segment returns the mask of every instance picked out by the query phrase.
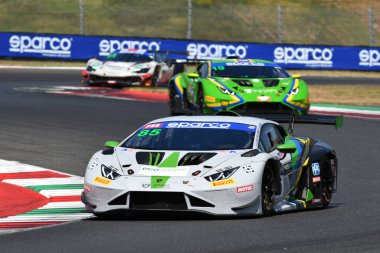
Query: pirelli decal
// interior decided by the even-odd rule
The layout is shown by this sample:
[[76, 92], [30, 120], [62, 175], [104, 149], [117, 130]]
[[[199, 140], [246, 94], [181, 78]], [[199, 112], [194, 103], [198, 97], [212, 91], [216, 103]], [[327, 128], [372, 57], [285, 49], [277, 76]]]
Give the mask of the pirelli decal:
[[111, 182], [111, 180], [98, 176], [94, 179], [94, 182], [100, 184], [105, 185], [109, 185]]
[[230, 185], [234, 185], [235, 183], [235, 179], [233, 178], [229, 179], [226, 179], [214, 182], [211, 182], [211, 186], [215, 188], [216, 187], [221, 187]]

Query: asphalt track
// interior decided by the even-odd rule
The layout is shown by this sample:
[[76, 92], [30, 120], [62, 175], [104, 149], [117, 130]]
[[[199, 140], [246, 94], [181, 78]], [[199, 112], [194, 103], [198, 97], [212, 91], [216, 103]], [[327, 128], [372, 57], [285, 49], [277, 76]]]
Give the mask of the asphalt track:
[[[380, 120], [346, 118], [344, 128], [337, 131], [328, 126], [296, 126], [296, 133], [300, 135], [313, 136], [323, 140], [335, 147], [339, 158], [339, 177], [338, 192], [334, 195], [330, 209], [306, 211], [284, 214], [266, 218], [248, 218], [168, 216], [147, 216], [116, 220], [102, 220], [95, 218], [47, 228], [10, 234], [0, 235], [0, 252], [185, 252], [321, 252], [380, 252], [380, 194], [379, 141]], [[78, 85], [78, 75], [72, 71], [66, 74], [61, 71], [41, 71], [11, 70], [1, 69], [0, 74], [0, 159], [12, 160], [83, 176], [90, 155], [101, 148], [105, 140], [120, 140], [140, 125], [152, 119], [169, 115], [166, 104], [129, 101], [23, 92], [13, 88], [31, 86]]]

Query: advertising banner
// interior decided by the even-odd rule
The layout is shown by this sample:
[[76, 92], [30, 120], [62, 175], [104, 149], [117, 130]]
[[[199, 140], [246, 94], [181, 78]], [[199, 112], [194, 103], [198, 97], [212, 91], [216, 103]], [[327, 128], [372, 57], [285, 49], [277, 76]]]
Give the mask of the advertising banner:
[[339, 70], [355, 70], [376, 71], [380, 70], [380, 48], [370, 47], [336, 46], [301, 45], [277, 44], [238, 43], [167, 39], [127, 37], [91, 36], [24, 33], [12, 33], [0, 32], [0, 57], [34, 58], [72, 60], [87, 60], [93, 57], [104, 57], [117, 50], [128, 49], [143, 49], [156, 51], [183, 52], [188, 52], [188, 55], [172, 53], [169, 58], [209, 59], [216, 58], [222, 58], [230, 56], [237, 56], [244, 58], [262, 59], [272, 61], [285, 68], [292, 69], [316, 69]]

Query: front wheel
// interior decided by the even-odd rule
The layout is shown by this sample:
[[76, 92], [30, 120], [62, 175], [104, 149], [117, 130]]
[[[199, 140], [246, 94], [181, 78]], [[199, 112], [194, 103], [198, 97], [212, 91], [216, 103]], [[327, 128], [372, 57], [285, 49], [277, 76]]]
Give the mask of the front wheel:
[[327, 156], [321, 161], [321, 173], [322, 193], [322, 200], [323, 208], [325, 208], [329, 206], [332, 197], [334, 182], [334, 177], [330, 160]]
[[265, 164], [264, 172], [262, 178], [261, 197], [262, 211], [264, 216], [269, 216], [273, 214], [273, 210], [275, 193], [275, 178], [274, 171], [270, 166], [269, 164]]
[[203, 88], [201, 84], [199, 84], [197, 97], [197, 101], [198, 111], [199, 113], [203, 113], [204, 109], [204, 93]]

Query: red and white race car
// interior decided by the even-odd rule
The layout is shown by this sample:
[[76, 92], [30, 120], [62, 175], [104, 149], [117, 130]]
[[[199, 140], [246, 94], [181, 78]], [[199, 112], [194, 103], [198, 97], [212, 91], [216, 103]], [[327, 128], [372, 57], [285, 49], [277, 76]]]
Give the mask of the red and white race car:
[[156, 87], [160, 83], [167, 83], [173, 73], [174, 66], [169, 66], [166, 55], [151, 51], [134, 49], [128, 49], [114, 52], [108, 55], [106, 59], [102, 60], [94, 57], [87, 62], [86, 69], [82, 71], [82, 83], [90, 86], [95, 85], [103, 85], [101, 84], [120, 86], [151, 86]]

